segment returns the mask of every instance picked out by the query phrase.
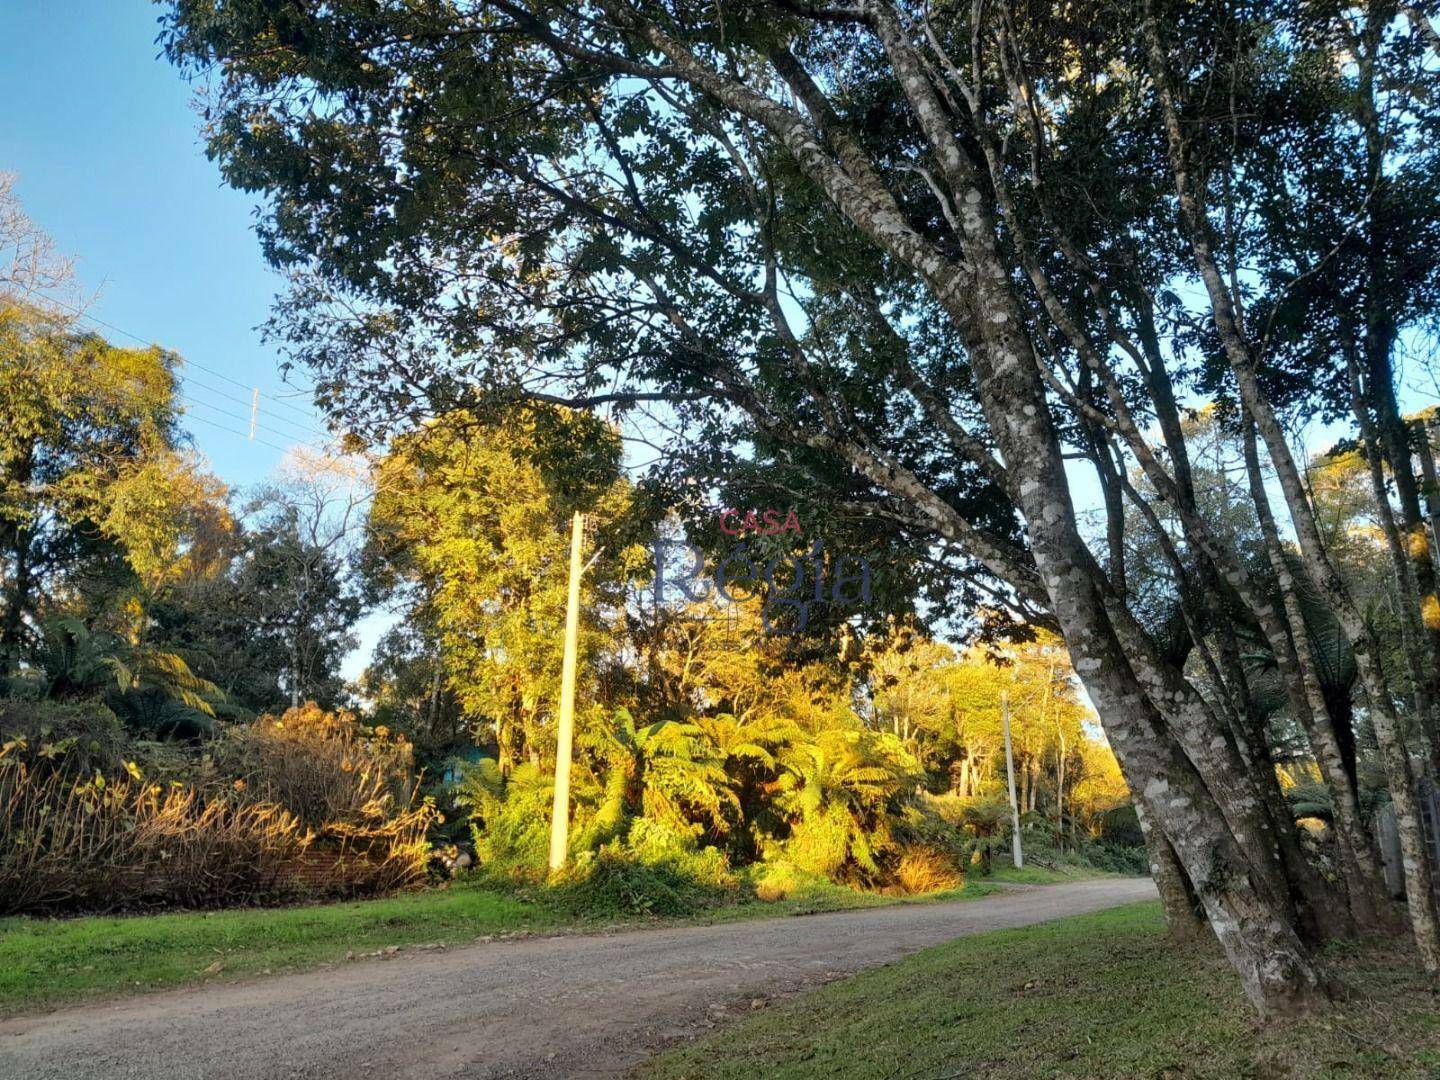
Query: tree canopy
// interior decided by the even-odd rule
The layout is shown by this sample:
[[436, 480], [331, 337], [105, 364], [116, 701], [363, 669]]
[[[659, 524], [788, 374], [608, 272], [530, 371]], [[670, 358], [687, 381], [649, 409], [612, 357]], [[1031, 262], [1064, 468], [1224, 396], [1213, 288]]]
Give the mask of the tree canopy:
[[[1440, 934], [1410, 752], [1440, 764], [1440, 626], [1425, 626], [1437, 579], [1414, 456], [1428, 459], [1399, 412], [1394, 361], [1405, 331], [1423, 331], [1434, 287], [1433, 29], [1421, 11], [1374, 4], [1104, 2], [1061, 8], [994, 1], [971, 5], [617, 2], [284, 4], [174, 0], [161, 39], [178, 63], [211, 74], [206, 137], [230, 184], [262, 195], [265, 254], [294, 280], [271, 327], [318, 381], [319, 401], [362, 440], [463, 407], [479, 415], [527, 400], [619, 409], [678, 466], [655, 474], [680, 503], [701, 503], [720, 478], [794, 494], [929, 568], [939, 589], [1061, 634], [1149, 824], [1172, 918], [1183, 921], [1189, 888], [1262, 1011], [1302, 1009], [1325, 993], [1309, 944], [1344, 922], [1372, 925], [1388, 905], [1361, 814], [1347, 705], [1326, 694], [1307, 606], [1321, 608], [1350, 651], [1401, 830], [1413, 933], [1428, 967], [1440, 970]], [[1347, 416], [1357, 431], [1397, 603], [1393, 648], [1326, 546], [1291, 420]], [[1334, 798], [1345, 902], [1305, 854], [1271, 765], [1264, 710], [1246, 668], [1249, 644], [1260, 641]], [[1252, 546], [1208, 511], [1187, 410], [1210, 405], [1241, 449]], [[1128, 537], [1141, 521], [1162, 569], [1145, 594], [1131, 591]], [[1103, 527], [1084, 529], [1076, 509], [1093, 483]]]

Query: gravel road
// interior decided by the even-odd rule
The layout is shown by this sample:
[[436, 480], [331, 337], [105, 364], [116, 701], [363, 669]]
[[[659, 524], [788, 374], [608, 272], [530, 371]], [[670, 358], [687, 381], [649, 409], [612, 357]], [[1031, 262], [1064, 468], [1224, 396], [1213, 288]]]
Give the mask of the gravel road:
[[1106, 879], [1010, 891], [980, 900], [892, 907], [719, 925], [513, 940], [343, 964], [310, 972], [158, 993], [0, 1021], [0, 1078], [7, 1080], [210, 1080], [360, 1078], [599, 1077], [622, 1073], [657, 1050], [787, 994], [968, 934], [1035, 923], [1155, 897], [1148, 879]]

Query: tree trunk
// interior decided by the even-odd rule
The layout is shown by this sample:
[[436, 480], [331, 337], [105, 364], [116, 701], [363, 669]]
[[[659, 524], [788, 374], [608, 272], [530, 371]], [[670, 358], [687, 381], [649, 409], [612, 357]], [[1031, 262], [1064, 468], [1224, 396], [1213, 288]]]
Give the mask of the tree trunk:
[[[1386, 17], [1378, 17], [1374, 9], [1367, 13], [1357, 52], [1357, 113], [1365, 139], [1365, 174], [1374, 178], [1374, 189], [1365, 203], [1367, 213], [1363, 348], [1366, 386], [1365, 399], [1373, 410], [1377, 431], [1364, 433], [1368, 418], [1362, 415], [1363, 401], [1357, 401], [1356, 408], [1372, 469], [1380, 467], [1375, 457], [1382, 452], [1389, 464], [1402, 516], [1398, 527], [1392, 520], [1388, 527], [1403, 535], [1390, 540], [1392, 551], [1399, 544], [1399, 568], [1414, 582], [1417, 621], [1427, 604], [1436, 603], [1436, 570], [1425, 532], [1407, 427], [1401, 417], [1395, 393], [1393, 359], [1397, 330], [1389, 299], [1394, 225], [1389, 210], [1394, 194], [1386, 166], [1386, 140], [1377, 106], [1376, 55], [1384, 38]], [[1420, 710], [1431, 747], [1431, 767], [1440, 779], [1440, 717], [1432, 710], [1440, 700], [1440, 621], [1428, 626], [1422, 621], [1412, 630], [1419, 640], [1406, 649], [1411, 658], [1416, 696], [1426, 698], [1431, 707]], [[1391, 516], [1382, 476], [1378, 498], [1385, 502], [1383, 514]], [[1428, 661], [1419, 654], [1422, 649], [1429, 653]], [[1358, 381], [1358, 373], [1352, 368], [1352, 380]]]
[[[1433, 555], [1440, 555], [1440, 477], [1437, 473], [1434, 455], [1431, 445], [1432, 418], [1426, 416], [1420, 423], [1418, 449], [1422, 470], [1426, 514], [1429, 526], [1429, 542]], [[1440, 597], [1433, 601], [1427, 597], [1421, 614], [1429, 628], [1440, 627]]]
[[289, 646], [290, 674], [289, 700], [290, 708], [298, 708], [300, 704], [301, 691], [300, 680], [300, 668], [301, 664], [298, 633], [292, 633]]
[[9, 675], [18, 670], [23, 653], [25, 621], [25, 612], [29, 604], [32, 581], [30, 558], [30, 533], [26, 527], [17, 527], [13, 534], [14, 565], [11, 580], [6, 593], [3, 621], [0, 625], [0, 674]]
[[[1415, 708], [1427, 746], [1430, 769], [1433, 775], [1440, 777], [1440, 700], [1435, 697], [1434, 674], [1437, 670], [1437, 657], [1421, 621], [1423, 607], [1411, 559], [1389, 500], [1380, 450], [1369, 412], [1372, 403], [1363, 392], [1353, 360], [1350, 367], [1352, 387], [1352, 407], [1360, 431], [1362, 451], [1368, 467], [1372, 496], [1395, 574], [1397, 596], [1395, 605], [1403, 653], [1411, 681]], [[1424, 566], [1429, 567], [1428, 546], [1421, 530], [1421, 545], [1425, 550]], [[1406, 449], [1405, 458], [1408, 467], [1410, 458]], [[1376, 390], [1372, 385], [1370, 399]]]
[[1058, 731], [1058, 747], [1056, 769], [1056, 835], [1059, 846], [1064, 852], [1064, 795], [1066, 779], [1066, 741], [1063, 731]]
[[[32, 531], [21, 519], [4, 522], [3, 534], [12, 555], [13, 569], [4, 602], [3, 618], [0, 622], [0, 675], [9, 675], [18, 670], [22, 657], [25, 633], [25, 613], [29, 606], [34, 583], [31, 557]], [[34, 475], [35, 447], [32, 441], [27, 443], [23, 454], [18, 456], [4, 480], [16, 490], [26, 490]]]
[[1153, 13], [1147, 0], [1145, 30], [1166, 131], [1168, 148], [1184, 228], [1210, 303], [1212, 321], [1226, 354], [1246, 413], [1254, 421], [1274, 466], [1296, 533], [1302, 557], [1318, 593], [1332, 606], [1352, 646], [1370, 706], [1399, 818], [1412, 817], [1401, 824], [1413, 932], [1427, 970], [1440, 971], [1440, 930], [1430, 889], [1430, 859], [1420, 838], [1413, 776], [1378, 657], [1377, 643], [1323, 547], [1303, 483], [1282, 428], [1258, 382], [1250, 350], [1237, 322], [1232, 300], [1213, 253], [1210, 226], [1192, 188], [1185, 144]]
[[1322, 690], [1313, 657], [1310, 636], [1278, 535], [1261, 471], [1253, 424], [1244, 424], [1243, 445], [1250, 491], [1270, 565], [1275, 575], [1290, 631], [1289, 653], [1275, 659], [1288, 679], [1299, 679], [1300, 695], [1291, 694], [1292, 708], [1306, 735], [1331, 797], [1332, 815], [1351, 914], [1359, 928], [1370, 927], [1389, 921], [1391, 913], [1378, 860], [1360, 810], [1358, 789], [1352, 770], [1347, 767], [1330, 706]]
[[1153, 824], [1141, 798], [1132, 793], [1136, 815], [1139, 821], [1146, 848], [1150, 872], [1160, 894], [1168, 930], [1172, 936], [1182, 940], [1193, 940], [1207, 931], [1201, 905], [1172, 846]]

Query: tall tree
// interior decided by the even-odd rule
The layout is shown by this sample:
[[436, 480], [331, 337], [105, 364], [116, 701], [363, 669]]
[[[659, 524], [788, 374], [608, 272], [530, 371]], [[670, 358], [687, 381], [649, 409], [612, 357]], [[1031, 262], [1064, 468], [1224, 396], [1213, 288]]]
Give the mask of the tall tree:
[[0, 616], [0, 652], [6, 672], [12, 671], [37, 633], [38, 620], [47, 606], [63, 602], [86, 579], [88, 596], [123, 600], [142, 580], [158, 586], [162, 563], [188, 546], [200, 563], [216, 529], [224, 530], [225, 516], [216, 484], [176, 454], [178, 431], [176, 357], [159, 349], [122, 349], [76, 329], [70, 320], [36, 307], [0, 298], [0, 579], [4, 595]]
[[[843, 505], [988, 578], [996, 605], [1038, 613], [1060, 631], [1166, 862], [1181, 869], [1256, 1006], [1270, 1014], [1306, 1007], [1324, 995], [1309, 943], [1337, 904], [1297, 843], [1274, 777], [1255, 765], [1255, 708], [1232, 615], [1242, 611], [1277, 656], [1291, 708], [1320, 715], [1302, 629], [1279, 601], [1288, 573], [1276, 530], [1266, 530], [1272, 582], [1198, 508], [1180, 403], [1185, 392], [1223, 397], [1273, 466], [1306, 577], [1352, 647], [1405, 829], [1414, 934], [1428, 965], [1440, 968], [1440, 944], [1396, 689], [1377, 660], [1373, 632], [1325, 551], [1283, 415], [1307, 394], [1266, 364], [1263, 327], [1244, 317], [1253, 280], [1230, 208], [1243, 151], [1305, 134], [1306, 99], [1284, 75], [1343, 58], [1291, 32], [1287, 5], [1102, 3], [1058, 10], [991, 3], [940, 7], [872, 0], [846, 6], [601, 0], [597, 4], [344, 2], [323, 7], [175, 0], [164, 37], [172, 57], [215, 74], [208, 137], [229, 181], [271, 199], [261, 233], [270, 257], [296, 274], [276, 321], [340, 422], [368, 434], [451, 407], [539, 397], [589, 405], [668, 406], [648, 427], [712, 459], [770, 462], [807, 477]], [[1131, 604], [1123, 547], [1127, 503], [1150, 524], [1182, 599], [1179, 636]], [[1103, 560], [1077, 517], [1069, 460], [1088, 461], [1104, 494]]]
[[557, 702], [567, 575], [565, 526], [575, 509], [588, 511], [598, 526], [591, 546], [611, 549], [604, 565], [586, 576], [581, 651], [587, 671], [604, 644], [599, 625], [624, 599], [619, 587], [645, 556], [625, 547], [632, 514], [630, 489], [619, 477], [619, 440], [612, 430], [582, 413], [542, 406], [489, 425], [469, 412], [456, 412], [399, 439], [374, 470], [375, 501], [369, 515], [366, 560], [376, 592], [396, 597], [414, 625], [430, 630], [447, 687], [485, 744], [494, 744], [501, 771], [553, 751], [552, 719]]
[[283, 656], [280, 681], [291, 708], [311, 699], [328, 708], [344, 696], [338, 664], [355, 644], [354, 625], [363, 610], [363, 602], [352, 576], [352, 563], [361, 541], [364, 509], [368, 496], [364, 462], [299, 450], [284, 464], [277, 479], [259, 489], [248, 506], [246, 551], [235, 572], [235, 583], [243, 602], [240, 609], [254, 622], [258, 637], [271, 639]]

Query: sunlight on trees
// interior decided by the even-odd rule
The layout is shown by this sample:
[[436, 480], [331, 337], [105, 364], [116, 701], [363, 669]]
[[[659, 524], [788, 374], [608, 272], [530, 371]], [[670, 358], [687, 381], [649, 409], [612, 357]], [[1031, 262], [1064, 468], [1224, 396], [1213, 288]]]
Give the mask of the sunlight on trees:
[[[173, 355], [114, 347], [28, 295], [69, 270], [0, 182], [0, 507], [1, 647], [12, 696], [46, 710], [107, 708], [123, 729], [141, 691], [163, 703], [196, 693], [216, 723], [172, 738], [179, 775], [205, 775], [208, 739], [233, 739], [255, 710], [359, 708], [357, 746], [403, 734], [436, 815], [427, 843], [510, 888], [543, 874], [571, 514], [596, 522], [583, 595], [571, 866], [548, 894], [589, 910], [690, 911], [764, 877], [906, 892], [984, 872], [1009, 837], [999, 709], [1011, 703], [1018, 826], [1043, 860], [1151, 870], [1176, 936], [1211, 931], [1262, 1017], [1325, 1007], [1327, 943], [1404, 928], [1423, 968], [1440, 973], [1432, 787], [1440, 777], [1440, 493], [1435, 409], [1405, 414], [1431, 371], [1440, 266], [1436, 28], [1420, 9], [1148, 0], [1080, 8], [864, 0], [848, 8], [623, 1], [596, 5], [168, 0], [159, 45], [207, 93], [204, 138], [227, 183], [258, 200], [261, 250], [287, 277], [267, 332], [312, 384], [344, 454], [298, 455], [247, 504], [184, 453]], [[865, 604], [825, 605], [777, 627], [774, 580], [745, 601], [647, 594], [654, 536], [694, 547], [697, 575], [746, 560], [813, 560], [814, 578], [866, 557]], [[356, 688], [338, 675], [363, 610], [395, 619]], [[767, 513], [802, 530], [732, 530]]]

